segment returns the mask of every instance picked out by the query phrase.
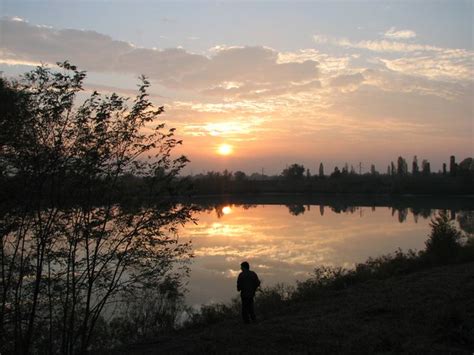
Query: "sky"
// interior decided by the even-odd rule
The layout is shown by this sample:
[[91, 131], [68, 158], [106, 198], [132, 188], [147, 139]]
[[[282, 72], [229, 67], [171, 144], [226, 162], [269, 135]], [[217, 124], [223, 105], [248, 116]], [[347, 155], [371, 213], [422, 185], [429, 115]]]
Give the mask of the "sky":
[[415, 154], [419, 160], [428, 159], [435, 171], [454, 154], [458, 160], [474, 155], [473, 131], [474, 101], [473, 1], [168, 1], [46, 1], [0, 0], [0, 69], [6, 77], [17, 76], [42, 63], [52, 65], [57, 62], [67, 60], [88, 72], [86, 90], [134, 96], [140, 73], [146, 75], [152, 83], [151, 99], [158, 106], [165, 105], [165, 114], [157, 118], [176, 130], [183, 143], [176, 154], [185, 154], [191, 161], [184, 172], [195, 174], [210, 170], [224, 170], [278, 174], [289, 164], [300, 163], [315, 173], [321, 161], [327, 173], [346, 162], [367, 172], [373, 163], [381, 173], [401, 154], [410, 162]]

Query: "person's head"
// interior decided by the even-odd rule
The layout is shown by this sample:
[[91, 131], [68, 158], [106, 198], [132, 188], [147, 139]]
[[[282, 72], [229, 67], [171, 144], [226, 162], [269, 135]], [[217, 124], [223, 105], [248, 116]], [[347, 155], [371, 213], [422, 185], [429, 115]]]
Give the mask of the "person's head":
[[245, 261], [240, 264], [242, 265], [240, 265], [242, 270], [249, 270], [250, 266], [249, 268], [249, 263], [246, 261]]

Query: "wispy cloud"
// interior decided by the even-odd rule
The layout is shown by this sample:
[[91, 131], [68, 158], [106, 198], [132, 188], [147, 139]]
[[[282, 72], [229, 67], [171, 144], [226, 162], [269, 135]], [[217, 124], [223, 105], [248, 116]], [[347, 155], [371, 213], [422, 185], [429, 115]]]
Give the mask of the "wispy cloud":
[[[383, 63], [385, 67], [391, 70], [410, 75], [422, 76], [433, 79], [440, 80], [450, 80], [472, 81], [474, 77], [474, 52], [467, 49], [460, 49], [444, 48], [427, 44], [409, 43], [385, 39], [381, 40], [372, 40], [352, 41], [346, 38], [335, 38], [322, 35], [314, 35], [314, 41], [319, 44], [324, 43], [349, 49], [356, 49], [379, 53], [389, 57], [375, 57], [369, 58], [374, 62]], [[412, 38], [409, 30], [397, 31], [392, 28], [384, 34], [392, 39], [403, 39]], [[401, 57], [393, 58], [397, 55], [402, 55]]]
[[183, 133], [193, 136], [209, 136], [229, 138], [245, 135], [255, 134], [260, 131], [260, 127], [265, 121], [260, 117], [250, 117], [248, 118], [243, 118], [239, 120], [234, 119], [233, 121], [227, 120], [224, 122], [211, 122], [207, 123], [186, 125]]
[[364, 49], [377, 52], [404, 52], [427, 51], [441, 51], [444, 49], [435, 46], [395, 41], [383, 39], [384, 40], [372, 40], [352, 41], [346, 38], [334, 38], [321, 35], [314, 35], [313, 40], [319, 44], [329, 44], [337, 46], [349, 48]]
[[410, 30], [396, 30], [396, 27], [392, 27], [384, 33], [384, 37], [391, 39], [408, 39], [416, 37], [416, 33], [414, 31]]
[[464, 50], [446, 50], [435, 54], [435, 56], [419, 55], [394, 59], [386, 59], [380, 58], [380, 61], [384, 63], [388, 69], [411, 75], [418, 75], [434, 79], [445, 80], [473, 81], [474, 77], [474, 57], [471, 52]]

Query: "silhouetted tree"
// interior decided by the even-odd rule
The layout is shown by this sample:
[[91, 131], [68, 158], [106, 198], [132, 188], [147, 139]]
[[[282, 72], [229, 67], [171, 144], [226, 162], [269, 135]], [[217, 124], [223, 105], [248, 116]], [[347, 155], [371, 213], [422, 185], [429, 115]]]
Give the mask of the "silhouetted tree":
[[399, 156], [397, 160], [397, 171], [398, 175], [407, 175], [408, 171], [408, 168], [406, 160], [403, 157]]
[[422, 171], [423, 175], [429, 175], [431, 172], [430, 164], [428, 160], [424, 159], [422, 162]]
[[334, 169], [334, 170], [330, 177], [333, 178], [335, 178], [341, 176], [341, 172], [337, 166]]
[[394, 163], [392, 160], [390, 167], [390, 174], [391, 176], [395, 176], [396, 174], [396, 168]]
[[343, 175], [348, 175], [349, 171], [348, 163], [346, 162], [344, 165], [344, 166], [341, 173]]
[[413, 175], [417, 175], [419, 173], [419, 169], [418, 162], [416, 154], [413, 158], [412, 167], [412, 173]]
[[376, 175], [377, 173], [376, 169], [374, 164], [371, 164], [371, 166], [370, 171], [371, 175]]
[[461, 175], [465, 176], [472, 175], [474, 172], [474, 159], [472, 158], [466, 158], [460, 162], [458, 168], [459, 171]]
[[234, 177], [236, 181], [242, 181], [246, 180], [247, 176], [246, 176], [245, 172], [240, 171], [236, 171], [234, 174]]
[[[191, 218], [192, 208], [178, 204], [172, 199], [183, 187], [178, 175], [188, 160], [183, 156], [173, 159], [170, 152], [182, 142], [174, 139], [174, 129], [165, 130], [165, 125], [153, 123], [163, 111], [163, 107], [154, 107], [147, 97], [149, 82], [142, 76], [136, 97], [129, 106], [129, 100], [114, 94], [103, 96], [95, 91], [79, 104], [74, 101], [82, 91], [85, 74], [67, 62], [60, 64], [61, 71], [55, 72], [43, 66], [28, 73], [17, 83], [0, 81], [0, 102], [11, 102], [9, 113], [0, 117], [1, 136], [0, 161], [2, 176], [8, 175], [8, 186], [0, 183], [0, 196], [12, 189], [11, 201], [0, 200], [0, 255], [2, 262], [0, 273], [0, 343], [6, 353], [86, 353], [97, 326], [102, 320], [105, 307], [125, 294], [137, 296], [141, 289], [159, 287], [166, 280], [181, 288], [178, 267], [184, 267], [189, 253], [189, 245], [176, 240], [177, 227]], [[130, 181], [131, 175], [140, 177], [139, 194], [143, 199], [141, 206], [133, 209], [133, 204], [121, 205], [125, 198], [123, 181]], [[48, 344], [48, 349], [40, 349], [41, 344]]]
[[450, 175], [452, 176], [456, 176], [456, 172], [457, 168], [455, 160], [455, 156], [453, 155], [451, 156], [450, 157]]
[[222, 174], [223, 180], [226, 182], [230, 181], [232, 177], [233, 174], [226, 169], [225, 169]]
[[283, 170], [282, 175], [285, 178], [291, 180], [295, 180], [302, 179], [304, 175], [305, 169], [306, 168], [302, 165], [297, 164], [293, 164], [287, 168]]
[[319, 177], [322, 178], [324, 177], [324, 167], [322, 161], [319, 166]]

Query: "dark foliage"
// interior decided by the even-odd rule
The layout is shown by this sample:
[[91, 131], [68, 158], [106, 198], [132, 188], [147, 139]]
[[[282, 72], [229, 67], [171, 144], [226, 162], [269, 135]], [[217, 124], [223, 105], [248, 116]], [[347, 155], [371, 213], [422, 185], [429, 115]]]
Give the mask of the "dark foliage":
[[[150, 297], [146, 290], [162, 290], [155, 295], [164, 295], [162, 285], [168, 285], [169, 290], [182, 288], [182, 278], [188, 271], [187, 264], [191, 256], [189, 243], [178, 242], [177, 227], [190, 220], [193, 208], [178, 204], [174, 197], [184, 193], [185, 180], [176, 178], [188, 160], [183, 156], [172, 158], [171, 151], [182, 142], [174, 138], [174, 131], [155, 121], [164, 110], [153, 106], [146, 91], [151, 84], [142, 76], [134, 100], [112, 94], [107, 96], [94, 92], [80, 104], [76, 102], [77, 95], [82, 92], [85, 73], [66, 61], [55, 70], [42, 66], [30, 72], [17, 82], [0, 79], [0, 260], [0, 353], [83, 353], [95, 346], [105, 346], [98, 335], [117, 330], [117, 321], [112, 329], [103, 315], [119, 303], [130, 304], [130, 298], [139, 303]], [[136, 323], [141, 321], [153, 330], [171, 327], [178, 311], [149, 310], [158, 320], [151, 320], [134, 312], [121, 314], [123, 324], [129, 324], [142, 334]], [[167, 293], [175, 302], [175, 310], [180, 303], [179, 293]], [[171, 306], [169, 297], [160, 296]]]
[[305, 169], [302, 165], [294, 164], [284, 170], [280, 176], [268, 176], [256, 173], [248, 176], [239, 171], [234, 174], [228, 171], [220, 172], [211, 172], [190, 177], [195, 194], [238, 194], [245, 193], [249, 194], [268, 193], [348, 193], [371, 194], [391, 194], [395, 195], [406, 194], [424, 195], [428, 194], [437, 195], [464, 195], [474, 193], [474, 170], [470, 168], [469, 158], [456, 175], [449, 175], [441, 173], [431, 173], [427, 163], [422, 173], [409, 174], [406, 169], [406, 162], [402, 159], [400, 163], [400, 173], [382, 174], [377, 173], [374, 167], [370, 173], [362, 174], [356, 174], [345, 169], [341, 171], [337, 166], [331, 176], [304, 174]]

